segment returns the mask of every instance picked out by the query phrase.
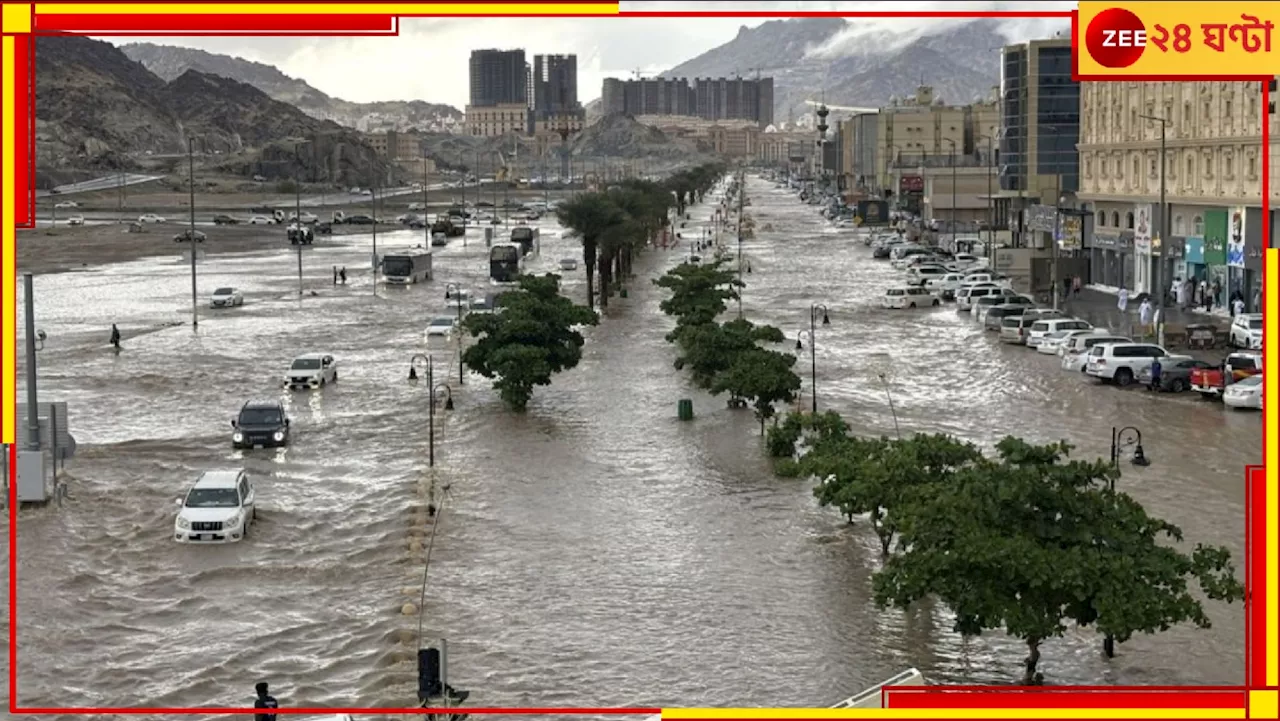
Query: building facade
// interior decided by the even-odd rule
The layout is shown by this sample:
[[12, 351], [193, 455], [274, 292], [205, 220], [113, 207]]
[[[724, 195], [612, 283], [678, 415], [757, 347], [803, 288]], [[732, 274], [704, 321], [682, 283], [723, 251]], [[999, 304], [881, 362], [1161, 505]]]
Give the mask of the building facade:
[[[1212, 81], [1190, 82], [1129, 82], [1083, 83], [1081, 87], [1081, 133], [1078, 144], [1081, 173], [1080, 199], [1090, 203], [1092, 226], [1085, 238], [1092, 284], [1124, 288], [1138, 293], [1169, 289], [1173, 280], [1191, 278], [1219, 289], [1213, 302], [1223, 309], [1238, 292], [1249, 309], [1260, 309], [1262, 254], [1262, 180], [1264, 110], [1260, 83]], [[1161, 156], [1161, 123], [1151, 118], [1165, 119], [1165, 153]], [[1165, 188], [1165, 206], [1161, 205], [1161, 186]]]
[[640, 78], [629, 80], [609, 78], [604, 80], [602, 87], [602, 113], [607, 114], [692, 116], [713, 122], [728, 120], [748, 120], [762, 129], [773, 123], [773, 78], [753, 80], [739, 78], [697, 79], [692, 85], [687, 78]]
[[510, 103], [490, 106], [467, 106], [465, 110], [467, 135], [486, 137], [502, 136], [509, 134], [529, 134], [531, 124], [531, 113], [525, 103]]
[[582, 109], [578, 99], [577, 60], [576, 55], [535, 55], [531, 76], [532, 86], [533, 111], [536, 119], [580, 113]]
[[530, 80], [524, 49], [509, 50], [483, 49], [471, 51], [469, 67], [470, 93], [470, 105], [474, 107], [488, 107], [513, 104], [528, 105]]
[[1075, 146], [1080, 126], [1080, 85], [1071, 78], [1072, 65], [1070, 39], [1058, 38], [1007, 46], [1002, 51], [1000, 98], [1000, 187], [1003, 192], [1039, 197], [1046, 189], [1075, 192], [1079, 186], [1078, 156]]
[[423, 156], [421, 140], [416, 134], [393, 131], [388, 131], [384, 133], [371, 133], [363, 136], [367, 143], [382, 157], [394, 161], [420, 160]]

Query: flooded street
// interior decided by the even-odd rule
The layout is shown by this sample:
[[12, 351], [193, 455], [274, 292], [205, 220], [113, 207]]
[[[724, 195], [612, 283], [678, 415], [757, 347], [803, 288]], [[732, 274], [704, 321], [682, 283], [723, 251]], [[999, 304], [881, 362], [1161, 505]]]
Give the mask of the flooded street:
[[[435, 280], [422, 286], [372, 289], [369, 236], [347, 236], [305, 252], [306, 286], [319, 294], [298, 299], [296, 256], [290, 250], [211, 258], [200, 265], [201, 305], [216, 286], [233, 285], [246, 293], [244, 307], [202, 311], [198, 333], [190, 323], [190, 269], [174, 256], [35, 278], [37, 325], [50, 337], [39, 357], [41, 401], [67, 400], [79, 451], [68, 467], [71, 500], [64, 507], [22, 512], [19, 533], [19, 697], [22, 705], [245, 705], [260, 679], [287, 705], [413, 706], [416, 617], [401, 615], [401, 604], [417, 600], [421, 558], [407, 549], [427, 467], [427, 390], [404, 381], [429, 319], [446, 312], [445, 283], [483, 292], [488, 265], [483, 236], [473, 232], [465, 249], [457, 239], [435, 253]], [[1006, 683], [1018, 678], [1024, 646], [999, 634], [963, 643], [942, 608], [877, 613], [871, 602], [870, 577], [879, 561], [871, 531], [816, 506], [809, 482], [771, 476], [753, 418], [691, 388], [663, 337], [672, 324], [657, 308], [662, 293], [649, 282], [688, 251], [647, 251], [637, 262], [639, 277], [587, 337], [582, 364], [537, 390], [526, 415], [512, 415], [480, 376], [449, 377], [457, 407], [437, 418], [437, 471], [452, 488], [432, 557], [425, 635], [449, 638], [451, 684], [470, 690], [473, 706], [823, 706], [915, 665], [931, 683]], [[814, 302], [830, 307], [831, 325], [817, 329], [819, 407], [841, 411], [861, 433], [893, 433], [884, 372], [903, 432], [949, 432], [988, 446], [1006, 434], [1073, 442], [1082, 456], [1107, 455], [1111, 425], [1141, 428], [1150, 468], [1125, 467], [1121, 485], [1156, 514], [1181, 525], [1189, 541], [1227, 545], [1243, 566], [1244, 465], [1261, 461], [1260, 414], [1225, 412], [1221, 405], [1117, 390], [1058, 369], [1058, 358], [999, 343], [951, 306], [917, 311], [882, 311], [878, 296], [900, 275], [783, 190], [754, 178], [748, 185], [759, 232], [743, 246], [752, 266], [742, 308], [749, 319], [779, 326], [794, 340]], [[1243, 679], [1244, 607], [1209, 604], [1212, 630], [1181, 629], [1128, 642], [1107, 662], [1092, 630], [1045, 644], [1042, 669], [1053, 684], [1237, 684]], [[258, 486], [259, 519], [246, 542], [218, 547], [182, 546], [171, 541], [175, 501], [205, 468], [247, 468]], [[292, 445], [280, 450], [233, 451], [228, 423], [246, 399], [281, 398], [293, 420]], [[311, 393], [281, 391], [278, 380], [295, 354], [328, 351], [338, 359], [341, 381]], [[544, 218], [538, 273], [582, 252]], [[422, 242], [422, 231], [378, 233], [380, 253]], [[676, 421], [677, 399], [694, 398], [696, 422]], [[565, 292], [583, 301], [582, 269], [566, 274]], [[113, 321], [125, 336], [118, 356], [105, 343]], [[333, 265], [348, 267], [349, 286], [331, 286]], [[809, 387], [808, 343], [797, 368]], [[431, 351], [441, 365], [451, 351]]]

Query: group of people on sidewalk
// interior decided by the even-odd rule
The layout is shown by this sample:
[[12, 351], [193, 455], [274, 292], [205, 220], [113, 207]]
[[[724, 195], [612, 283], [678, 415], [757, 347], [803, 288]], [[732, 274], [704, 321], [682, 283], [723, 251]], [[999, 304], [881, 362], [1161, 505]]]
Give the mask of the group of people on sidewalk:
[[[1192, 278], [1185, 279], [1178, 277], [1171, 283], [1170, 298], [1178, 308], [1189, 311], [1202, 307], [1204, 313], [1211, 313], [1217, 299], [1221, 297], [1222, 290], [1221, 281], [1215, 278], [1211, 283], [1204, 279], [1197, 281]], [[1246, 303], [1242, 292], [1237, 289], [1231, 293], [1226, 306], [1233, 317], [1244, 312]], [[1255, 307], [1258, 302], [1255, 297]]]

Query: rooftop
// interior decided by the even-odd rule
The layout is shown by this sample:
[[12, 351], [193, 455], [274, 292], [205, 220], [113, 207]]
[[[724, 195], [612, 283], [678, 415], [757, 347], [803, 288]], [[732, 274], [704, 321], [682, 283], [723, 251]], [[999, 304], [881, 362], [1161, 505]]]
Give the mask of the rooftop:
[[208, 470], [201, 474], [195, 484], [194, 488], [235, 488], [237, 480], [241, 471], [237, 470]]

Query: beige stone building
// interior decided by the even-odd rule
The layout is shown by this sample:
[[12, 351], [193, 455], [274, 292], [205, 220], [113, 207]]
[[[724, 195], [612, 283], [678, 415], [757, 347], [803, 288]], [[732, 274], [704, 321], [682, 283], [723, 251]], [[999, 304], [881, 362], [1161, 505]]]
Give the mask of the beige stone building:
[[707, 137], [712, 146], [714, 152], [726, 157], [748, 159], [757, 157], [759, 152], [759, 140], [761, 133], [757, 127], [744, 127], [730, 128], [716, 125], [708, 129]]
[[516, 103], [509, 103], [490, 106], [465, 106], [465, 124], [466, 134], [484, 137], [495, 137], [513, 133], [520, 134], [528, 134], [530, 127], [529, 110], [526, 104]]
[[929, 156], [974, 155], [980, 147], [984, 152], [990, 137], [995, 144], [1000, 125], [999, 108], [994, 98], [968, 105], [948, 105], [942, 103], [929, 86], [920, 86], [914, 95], [880, 110], [876, 138], [876, 164], [883, 174], [881, 185], [892, 188], [889, 167], [901, 160], [908, 162]]
[[363, 137], [380, 156], [394, 161], [409, 160], [416, 160], [422, 158], [422, 148], [420, 139], [416, 134], [388, 131], [384, 133], [373, 133], [367, 134]]
[[[1091, 279], [1099, 286], [1123, 286], [1139, 293], [1167, 285], [1172, 278], [1192, 276], [1218, 282], [1225, 289], [1219, 302], [1225, 305], [1231, 293], [1238, 290], [1251, 308], [1261, 281], [1261, 252], [1262, 158], [1262, 123], [1271, 117], [1263, 106], [1260, 83], [1213, 81], [1190, 82], [1092, 82], [1080, 84], [1080, 199], [1089, 203], [1093, 222], [1084, 244], [1092, 255]], [[1166, 119], [1163, 173], [1168, 220], [1161, 208], [1161, 123], [1150, 118]], [[1269, 189], [1272, 204], [1280, 200], [1275, 186]]]

